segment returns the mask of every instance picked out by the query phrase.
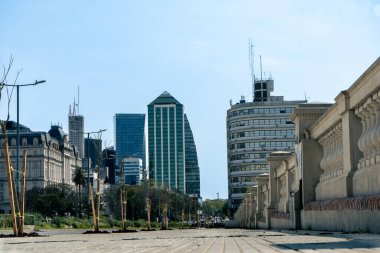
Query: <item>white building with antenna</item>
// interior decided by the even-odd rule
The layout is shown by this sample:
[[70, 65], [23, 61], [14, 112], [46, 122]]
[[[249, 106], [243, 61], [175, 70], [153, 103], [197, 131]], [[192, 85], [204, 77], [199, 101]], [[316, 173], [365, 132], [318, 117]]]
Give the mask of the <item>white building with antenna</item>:
[[[265, 78], [260, 74], [260, 78], [255, 78], [253, 67], [253, 55], [252, 44], [250, 43], [250, 62], [253, 90], [253, 97], [252, 102], [248, 102], [244, 97], [236, 104], [230, 103], [230, 108], [227, 112], [226, 122], [227, 132], [227, 151], [228, 173], [228, 187], [229, 207], [233, 214], [240, 205], [246, 193], [249, 193], [249, 189], [256, 186], [255, 178], [257, 175], [269, 172], [269, 166], [266, 157], [271, 153], [275, 151], [281, 151], [294, 152], [295, 133], [295, 127], [290, 118], [294, 109], [298, 104], [307, 102], [306, 100], [292, 101], [285, 101], [283, 96], [274, 96], [270, 94], [274, 91], [274, 82], [271, 77]], [[261, 55], [260, 58], [260, 72], [262, 74], [261, 65]]]
[[79, 85], [78, 88], [78, 95], [77, 104], [74, 97], [74, 102], [73, 107], [69, 106], [68, 122], [69, 136], [69, 140], [71, 144], [71, 145], [75, 146], [79, 153], [79, 156], [81, 159], [84, 158], [84, 118], [83, 116], [79, 114]]

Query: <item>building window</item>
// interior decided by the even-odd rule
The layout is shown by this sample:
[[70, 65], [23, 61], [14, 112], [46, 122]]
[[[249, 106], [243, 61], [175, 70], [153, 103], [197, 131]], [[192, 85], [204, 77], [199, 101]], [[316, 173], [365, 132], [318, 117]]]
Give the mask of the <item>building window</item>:
[[27, 138], [23, 138], [22, 141], [22, 146], [27, 146]]
[[33, 144], [34, 146], [38, 145], [38, 138], [34, 137], [36, 138], [33, 138]]
[[16, 144], [16, 140], [17, 139], [13, 138], [11, 140], [11, 146], [15, 146]]

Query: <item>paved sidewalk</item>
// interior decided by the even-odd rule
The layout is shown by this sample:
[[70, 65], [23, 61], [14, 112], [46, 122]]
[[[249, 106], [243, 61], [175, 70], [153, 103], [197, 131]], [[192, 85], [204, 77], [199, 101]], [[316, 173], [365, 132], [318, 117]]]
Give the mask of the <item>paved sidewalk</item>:
[[19, 253], [26, 252], [31, 253], [35, 252], [42, 253], [52, 252], [56, 253], [81, 252], [121, 252], [125, 253], [132, 252], [145, 252], [154, 253], [163, 252], [167, 253], [172, 252], [216, 253], [229, 252], [341, 252], [380, 252], [380, 235], [374, 234], [355, 234], [327, 233], [311, 231], [287, 232], [282, 232], [255, 230], [227, 229], [191, 229], [187, 230], [177, 230], [110, 234], [72, 234], [81, 231], [63, 230], [53, 230], [39, 233], [49, 235], [45, 237], [19, 238], [0, 238], [0, 253]]

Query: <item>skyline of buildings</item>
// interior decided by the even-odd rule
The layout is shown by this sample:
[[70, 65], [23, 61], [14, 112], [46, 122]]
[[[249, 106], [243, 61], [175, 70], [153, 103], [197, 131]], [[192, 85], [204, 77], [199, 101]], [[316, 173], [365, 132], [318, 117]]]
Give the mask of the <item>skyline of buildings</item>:
[[270, 96], [274, 89], [274, 83], [272, 79], [258, 80], [255, 79], [253, 85], [253, 92], [254, 96], [252, 102], [248, 102], [243, 98], [237, 103], [228, 108], [226, 121], [227, 131], [227, 152], [228, 184], [228, 195], [229, 207], [233, 214], [240, 205], [249, 189], [256, 185], [255, 179], [258, 175], [269, 172], [269, 165], [267, 160], [267, 156], [274, 151], [281, 151], [294, 152], [295, 128], [294, 124], [291, 120], [291, 113], [298, 104], [307, 102], [306, 100], [292, 101], [286, 101], [283, 96]]
[[[193, 135], [188, 118], [184, 111], [184, 106], [168, 93], [164, 92], [147, 106], [149, 118], [154, 121], [146, 122], [145, 114], [131, 113], [116, 113], [113, 118], [114, 123], [115, 147], [106, 148], [102, 150], [102, 139], [84, 138], [84, 117], [78, 114], [78, 105], [74, 101], [74, 106], [69, 108], [68, 119], [68, 134], [63, 131], [62, 126], [52, 125], [48, 134], [60, 142], [55, 148], [72, 151], [75, 163], [70, 162], [67, 154], [62, 158], [61, 179], [48, 180], [47, 184], [33, 186], [44, 187], [48, 184], [62, 183], [72, 185], [72, 176], [76, 167], [83, 167], [86, 178], [88, 172], [87, 167], [90, 160], [89, 174], [90, 182], [99, 177], [94, 170], [98, 165], [98, 147], [101, 151], [101, 177], [104, 183], [112, 184], [119, 183], [117, 171], [121, 171], [116, 162], [118, 157], [126, 162], [123, 166], [124, 175], [118, 174], [126, 184], [139, 184], [146, 178], [154, 179], [157, 185], [166, 187], [170, 190], [176, 189], [190, 195], [201, 196], [200, 189], [200, 175], [197, 151]], [[149, 141], [149, 147], [159, 144], [150, 150], [155, 155], [149, 154], [152, 162], [150, 167], [155, 169], [148, 172], [146, 167], [146, 137]], [[26, 127], [22, 126], [23, 131], [35, 133]], [[58, 169], [57, 164], [52, 164], [53, 170]], [[146, 125], [155, 127], [150, 129], [146, 130]], [[15, 145], [14, 140], [10, 140], [11, 146]], [[8, 130], [12, 133], [11, 126]], [[154, 133], [146, 136], [149, 132]], [[15, 156], [11, 152], [11, 157]]]

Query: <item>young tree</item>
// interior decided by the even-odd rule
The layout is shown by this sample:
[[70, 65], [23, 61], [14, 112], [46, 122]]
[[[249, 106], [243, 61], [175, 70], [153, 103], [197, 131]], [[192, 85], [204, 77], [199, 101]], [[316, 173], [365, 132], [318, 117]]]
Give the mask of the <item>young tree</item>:
[[[14, 236], [23, 236], [24, 219], [23, 218], [25, 202], [25, 182], [23, 182], [21, 191], [22, 195], [20, 195], [21, 201], [21, 205], [19, 202], [18, 194], [16, 190], [16, 183], [14, 179], [14, 175], [13, 170], [11, 163], [9, 151], [9, 147], [7, 133], [7, 123], [10, 117], [9, 109], [12, 96], [14, 88], [21, 70], [18, 70], [14, 82], [10, 91], [8, 89], [10, 87], [7, 87], [7, 109], [8, 109], [7, 116], [5, 120], [0, 120], [0, 130], [3, 135], [4, 143], [4, 148], [6, 168], [7, 175], [8, 187], [10, 198], [10, 207], [12, 215]], [[13, 58], [12, 55], [7, 66], [3, 66], [3, 75], [0, 81], [0, 104], [1, 102], [2, 94], [4, 87], [9, 86], [7, 83], [8, 76], [12, 67], [13, 63]], [[24, 166], [22, 176], [23, 181], [25, 181], [26, 169], [26, 153], [24, 153]], [[16, 172], [19, 173], [19, 171]]]
[[72, 181], [76, 186], [78, 189], [79, 208], [79, 216], [82, 217], [82, 187], [86, 185], [86, 181], [84, 172], [83, 172], [82, 168], [78, 167], [77, 167], [74, 172], [73, 176]]

